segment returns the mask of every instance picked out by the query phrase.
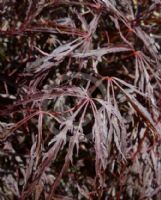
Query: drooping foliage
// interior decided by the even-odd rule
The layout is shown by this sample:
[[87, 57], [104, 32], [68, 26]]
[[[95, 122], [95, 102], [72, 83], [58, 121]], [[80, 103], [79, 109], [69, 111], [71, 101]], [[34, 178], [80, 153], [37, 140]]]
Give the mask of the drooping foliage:
[[155, 199], [160, 200], [161, 192], [161, 150], [160, 146], [161, 138], [161, 101], [160, 97], [161, 87], [161, 0], [79, 0], [75, 1], [63, 0], [22, 0], [21, 3], [17, 1], [5, 0], [0, 5], [0, 83], [0, 145], [1, 149], [0, 160], [1, 179], [0, 184], [0, 194], [2, 199], [43, 199], [47, 200], [56, 199], [119, 199]]

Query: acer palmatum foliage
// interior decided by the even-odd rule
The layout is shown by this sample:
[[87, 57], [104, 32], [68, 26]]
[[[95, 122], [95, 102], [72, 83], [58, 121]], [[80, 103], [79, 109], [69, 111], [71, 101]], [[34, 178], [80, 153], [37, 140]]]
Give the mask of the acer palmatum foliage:
[[161, 10], [161, 2], [143, 0], [139, 1], [127, 0], [118, 1], [102, 0], [71, 1], [65, 0], [45, 1], [27, 1], [23, 0], [21, 4], [17, 2], [8, 0], [0, 4], [1, 27], [0, 54], [1, 62], [0, 85], [0, 114], [1, 118], [0, 122], [1, 160], [0, 165], [2, 173], [1, 187], [2, 199], [45, 199], [49, 200], [54, 199], [160, 199], [161, 192], [160, 157], [161, 118], [160, 111], [161, 68], [160, 44], [161, 34], [160, 30]]

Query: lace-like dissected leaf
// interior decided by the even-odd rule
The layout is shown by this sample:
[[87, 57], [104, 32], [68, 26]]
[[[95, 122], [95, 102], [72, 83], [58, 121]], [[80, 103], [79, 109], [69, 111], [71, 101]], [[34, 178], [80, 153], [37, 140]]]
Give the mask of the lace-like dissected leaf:
[[131, 49], [126, 47], [111, 47], [107, 48], [102, 48], [94, 50], [88, 51], [90, 52], [82, 53], [75, 53], [71, 56], [78, 58], [84, 58], [94, 56], [98, 57], [102, 57], [104, 55], [111, 53], [115, 53], [122, 52], [131, 51]]
[[145, 123], [146, 123], [148, 127], [149, 125], [151, 129], [160, 135], [161, 131], [160, 127], [160, 123], [158, 124], [156, 124], [153, 120], [151, 115], [150, 114], [143, 105], [139, 103], [139, 102], [135, 97], [130, 94], [129, 94], [120, 86], [115, 82], [116, 84], [125, 95], [131, 104], [138, 114], [142, 116], [145, 121]]
[[137, 36], [141, 37], [140, 38], [143, 42], [147, 49], [151, 54], [156, 61], [158, 61], [158, 51], [154, 44], [153, 45], [152, 40], [149, 35], [144, 32], [140, 27], [139, 27], [135, 28], [135, 29]]
[[103, 128], [101, 112], [97, 112], [97, 117], [96, 115], [95, 123], [93, 127], [92, 133], [95, 141], [96, 158], [96, 165], [97, 165], [101, 164], [104, 169], [106, 168], [108, 155], [107, 149], [106, 140]]
[[[34, 72], [37, 73], [45, 69], [49, 69], [53, 66], [57, 66], [63, 59], [72, 52], [83, 43], [83, 40], [79, 38], [69, 43], [62, 45], [61, 45], [55, 49], [49, 54], [46, 56], [42, 58], [39, 58], [35, 61], [31, 63], [27, 64], [26, 69], [26, 71], [30, 72]], [[49, 61], [52, 59], [55, 60], [55, 63]]]
[[[116, 143], [117, 148], [121, 154], [125, 159], [126, 155], [126, 138], [127, 134], [124, 122], [124, 120], [121, 115], [118, 109], [110, 104], [109, 104], [105, 101], [98, 99], [96, 100], [102, 105], [102, 109], [106, 112], [107, 122], [108, 120], [109, 128], [107, 124], [105, 125], [108, 127], [107, 134], [107, 138], [109, 133], [110, 134], [111, 134], [110, 130], [111, 131], [112, 131], [113, 136], [114, 134], [114, 139]], [[110, 138], [111, 136], [109, 135], [109, 136]], [[107, 142], [109, 141], [107, 140], [106, 140]], [[103, 126], [105, 126], [104, 124]]]

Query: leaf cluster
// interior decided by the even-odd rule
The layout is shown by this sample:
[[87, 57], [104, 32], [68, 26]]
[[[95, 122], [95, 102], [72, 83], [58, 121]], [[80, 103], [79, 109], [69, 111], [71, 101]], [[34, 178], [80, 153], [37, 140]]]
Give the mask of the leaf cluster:
[[161, 0], [143, 0], [139, 1], [131, 0], [72, 0], [22, 0], [21, 4], [16, 1], [6, 0], [0, 4], [0, 70], [0, 146], [1, 150], [0, 157], [0, 168], [2, 176], [0, 183], [0, 194], [3, 199], [43, 199], [47, 200], [58, 199], [140, 199], [155, 199], [160, 200], [161, 191], [161, 151], [160, 147], [161, 135], [161, 101], [160, 97], [161, 87]]

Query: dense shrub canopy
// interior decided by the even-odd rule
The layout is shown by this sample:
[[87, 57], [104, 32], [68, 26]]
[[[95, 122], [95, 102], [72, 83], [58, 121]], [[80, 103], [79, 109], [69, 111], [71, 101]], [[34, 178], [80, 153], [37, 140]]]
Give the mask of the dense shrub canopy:
[[0, 3], [0, 120], [0, 168], [1, 172], [0, 189], [1, 199], [43, 199], [47, 200], [56, 199], [83, 199], [118, 199], [154, 199], [160, 200], [161, 192], [161, 150], [160, 146], [161, 138], [161, 101], [160, 97], [161, 83], [161, 0], [79, 0], [75, 1], [63, 0], [21, 0], [21, 2], [12, 0], [5, 0]]

